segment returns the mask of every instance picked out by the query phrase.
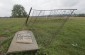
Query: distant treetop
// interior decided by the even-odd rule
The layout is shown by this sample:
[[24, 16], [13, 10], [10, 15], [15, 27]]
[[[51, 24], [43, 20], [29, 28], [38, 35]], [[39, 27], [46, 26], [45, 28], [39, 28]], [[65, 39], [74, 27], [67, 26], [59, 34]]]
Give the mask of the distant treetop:
[[17, 4], [13, 6], [12, 15], [12, 17], [17, 18], [26, 17], [27, 16], [27, 12], [26, 12], [24, 7], [21, 5], [20, 5]]

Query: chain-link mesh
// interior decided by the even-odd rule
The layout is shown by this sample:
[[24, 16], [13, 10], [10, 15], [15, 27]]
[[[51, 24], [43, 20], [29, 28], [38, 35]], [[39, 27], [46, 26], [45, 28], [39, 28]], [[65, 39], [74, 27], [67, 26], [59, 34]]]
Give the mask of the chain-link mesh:
[[46, 47], [47, 46], [52, 43], [53, 43], [53, 40], [58, 37], [56, 36], [58, 35], [61, 30], [62, 32], [62, 28], [69, 18], [73, 13], [76, 9], [61, 9], [47, 10], [38, 10], [32, 9], [31, 12], [30, 16], [28, 20], [28, 23], [27, 23], [30, 30], [31, 28], [32, 32], [33, 30], [36, 37], [38, 43]]
[[[32, 9], [29, 20], [28, 21], [28, 25], [34, 25], [32, 24], [36, 23], [36, 21], [40, 20], [41, 19], [42, 20], [46, 20], [44, 21], [51, 19], [49, 20], [53, 20], [57, 19], [57, 21], [61, 21], [60, 23], [64, 22], [64, 21], [70, 17], [76, 9], [61, 9], [49, 10], [38, 10]], [[42, 18], [43, 18], [44, 19], [42, 19]], [[63, 19], [64, 20], [62, 20], [62, 19]]]

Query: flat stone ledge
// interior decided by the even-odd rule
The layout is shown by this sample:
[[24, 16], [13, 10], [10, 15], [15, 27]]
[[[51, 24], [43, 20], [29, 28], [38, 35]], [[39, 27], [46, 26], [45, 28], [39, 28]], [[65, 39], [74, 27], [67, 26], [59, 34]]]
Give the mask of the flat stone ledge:
[[7, 52], [8, 53], [12, 53], [26, 51], [35, 51], [39, 49], [35, 38], [32, 32], [30, 31], [25, 30], [23, 31], [18, 31], [15, 35], [13, 39]]

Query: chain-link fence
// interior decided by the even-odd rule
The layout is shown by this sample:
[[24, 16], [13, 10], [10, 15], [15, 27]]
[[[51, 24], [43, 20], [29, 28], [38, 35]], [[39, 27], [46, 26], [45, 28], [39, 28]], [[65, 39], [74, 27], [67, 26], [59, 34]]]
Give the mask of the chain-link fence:
[[75, 13], [73, 12], [77, 9], [61, 9], [47, 10], [36, 10], [31, 8], [30, 12], [31, 10], [29, 18], [27, 18], [28, 20], [27, 25], [29, 28], [30, 31], [31, 29], [34, 33], [36, 37], [38, 43], [46, 47], [47, 46], [48, 48], [49, 44], [53, 43], [54, 39], [56, 39], [58, 34], [60, 33], [61, 30], [62, 32], [62, 28], [69, 18], [70, 17]]

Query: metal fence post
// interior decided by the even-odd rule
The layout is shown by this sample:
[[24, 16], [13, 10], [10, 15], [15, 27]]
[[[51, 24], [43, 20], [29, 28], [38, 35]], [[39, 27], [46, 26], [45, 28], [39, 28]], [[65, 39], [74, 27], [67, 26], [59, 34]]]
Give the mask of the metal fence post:
[[32, 8], [33, 7], [31, 7], [28, 15], [26, 20], [25, 25], [27, 25], [28, 19], [29, 19]]

